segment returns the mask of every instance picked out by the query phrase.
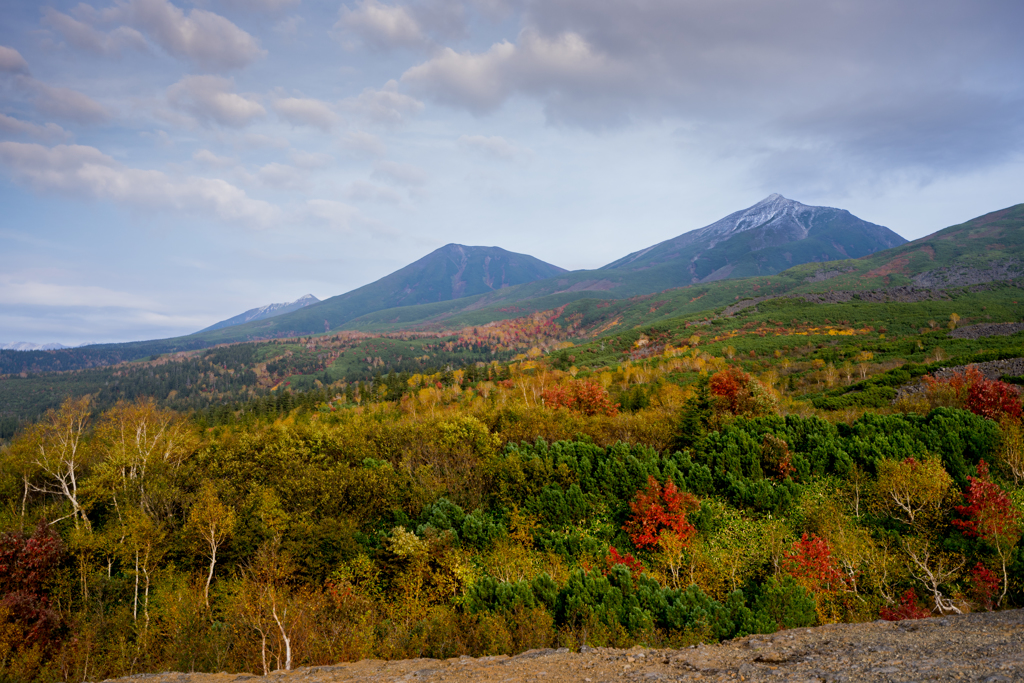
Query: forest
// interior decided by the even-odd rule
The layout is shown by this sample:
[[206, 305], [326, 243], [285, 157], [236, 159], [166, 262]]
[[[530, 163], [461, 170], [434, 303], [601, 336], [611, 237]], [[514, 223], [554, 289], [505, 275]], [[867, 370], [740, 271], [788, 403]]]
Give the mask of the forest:
[[[269, 671], [364, 658], [444, 657], [509, 653], [545, 646], [681, 646], [808, 625], [999, 609], [1024, 604], [1024, 555], [1020, 550], [1024, 496], [1024, 435], [1018, 386], [1022, 336], [950, 335], [967, 323], [998, 322], [1012, 316], [1013, 286], [982, 294], [965, 291], [943, 300], [904, 304], [808, 305], [805, 301], [771, 302], [728, 318], [707, 316], [585, 337], [586, 316], [562, 310], [445, 335], [308, 338], [231, 346], [110, 368], [44, 376], [50, 403], [12, 425], [0, 451], [0, 680], [90, 680], [153, 671]], [[140, 383], [132, 393], [113, 394], [106, 383], [75, 385], [71, 379], [102, 370]], [[353, 356], [352, 374], [331, 376], [345, 353]], [[210, 401], [174, 404], [193, 388]]]

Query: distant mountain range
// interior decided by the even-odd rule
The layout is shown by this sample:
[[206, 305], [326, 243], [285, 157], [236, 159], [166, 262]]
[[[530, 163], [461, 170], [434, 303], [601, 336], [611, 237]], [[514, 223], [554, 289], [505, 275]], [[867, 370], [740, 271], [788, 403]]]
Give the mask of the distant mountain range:
[[31, 351], [67, 349], [72, 347], [57, 343], [38, 344], [29, 342], [17, 342], [15, 343], [0, 343], [0, 350]]
[[856, 258], [907, 242], [890, 229], [864, 221], [841, 209], [808, 206], [775, 194], [749, 208], [732, 214], [712, 224], [629, 255], [597, 270], [568, 271], [523, 254], [515, 254], [496, 247], [478, 247], [450, 244], [369, 285], [270, 320], [243, 322], [226, 329], [214, 326], [196, 334], [210, 344], [268, 337], [312, 334], [346, 328], [368, 329], [399, 326], [467, 310], [501, 307], [516, 309], [516, 302], [541, 298], [554, 306], [583, 297], [619, 298], [646, 294], [693, 283], [776, 273], [801, 263]]
[[252, 309], [231, 318], [221, 321], [202, 330], [199, 332], [206, 332], [242, 324], [253, 321], [266, 319], [292, 312], [321, 301], [310, 293], [290, 303], [275, 303]]

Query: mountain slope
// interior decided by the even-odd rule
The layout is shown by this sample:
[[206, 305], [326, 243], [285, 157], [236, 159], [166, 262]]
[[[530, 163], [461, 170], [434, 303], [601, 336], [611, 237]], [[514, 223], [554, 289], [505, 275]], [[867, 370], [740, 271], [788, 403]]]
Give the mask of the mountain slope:
[[282, 315], [321, 301], [311, 294], [307, 294], [292, 302], [286, 303], [275, 303], [252, 309], [231, 318], [221, 321], [199, 331], [206, 332], [238, 325], [257, 320], [261, 320]]
[[688, 274], [690, 282], [708, 282], [722, 279], [774, 274], [798, 264], [813, 261], [829, 261], [855, 258], [903, 244], [906, 240], [887, 228], [864, 221], [844, 210], [827, 207], [812, 207], [774, 194], [747, 209], [738, 211], [712, 224], [631, 254], [601, 269], [636, 271], [668, 266]]
[[282, 316], [199, 334], [203, 340], [213, 343], [268, 337], [321, 333], [335, 329], [360, 316], [386, 309], [444, 302], [500, 291], [514, 286], [563, 274], [566, 270], [525, 254], [513, 253], [497, 247], [483, 247], [448, 244], [407, 266], [375, 282]]

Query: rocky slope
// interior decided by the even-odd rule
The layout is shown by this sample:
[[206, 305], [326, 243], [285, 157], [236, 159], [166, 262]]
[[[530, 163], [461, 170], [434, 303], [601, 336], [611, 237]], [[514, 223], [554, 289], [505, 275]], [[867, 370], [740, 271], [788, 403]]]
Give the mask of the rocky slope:
[[[386, 662], [371, 660], [352, 663], [273, 672], [265, 679], [285, 683], [398, 683], [509, 683], [523, 681], [603, 683], [613, 681], [861, 681], [982, 681], [992, 683], [1024, 680], [1024, 610], [1008, 610], [911, 621], [829, 625], [811, 629], [796, 629], [763, 636], [752, 636], [713, 646], [700, 645], [681, 650], [583, 648], [579, 654], [568, 650], [535, 650], [512, 657], [465, 657], [442, 660], [422, 659]], [[260, 678], [249, 674], [190, 674], [170, 673], [118, 679], [125, 682], [144, 678], [149, 683], [226, 683]]]

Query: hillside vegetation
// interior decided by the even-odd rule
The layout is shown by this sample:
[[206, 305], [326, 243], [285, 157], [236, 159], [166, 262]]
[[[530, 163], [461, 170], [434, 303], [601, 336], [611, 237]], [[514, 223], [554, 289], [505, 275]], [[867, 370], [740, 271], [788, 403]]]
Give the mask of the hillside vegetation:
[[454, 327], [370, 334], [350, 331], [165, 354], [105, 368], [49, 373], [30, 367], [0, 380], [0, 401], [8, 410], [0, 464], [0, 680], [93, 680], [150, 671], [264, 671], [353, 660], [504, 654], [551, 646], [678, 646], [817, 624], [962, 613], [1024, 605], [1024, 430], [1019, 385], [1024, 382], [1024, 333], [1020, 329], [1022, 282], [1014, 269], [1024, 207], [1014, 207], [865, 260], [799, 267], [771, 277], [701, 284], [653, 296], [564, 302], [538, 312], [510, 309], [502, 320], [475, 321], [468, 312]]

